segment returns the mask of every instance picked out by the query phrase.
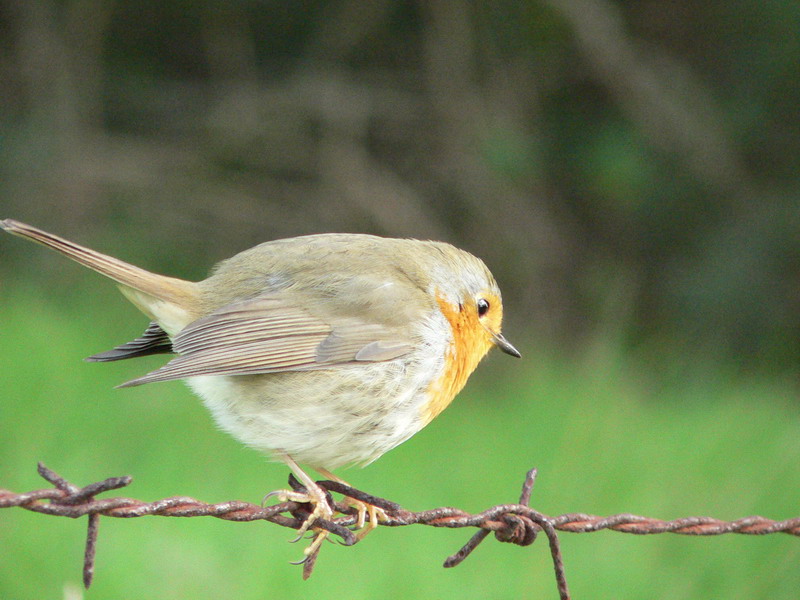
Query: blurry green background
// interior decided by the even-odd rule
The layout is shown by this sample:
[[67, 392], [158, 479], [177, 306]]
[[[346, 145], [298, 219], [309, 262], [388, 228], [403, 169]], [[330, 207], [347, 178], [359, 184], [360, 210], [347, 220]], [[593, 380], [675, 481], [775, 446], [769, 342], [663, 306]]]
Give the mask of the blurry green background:
[[[324, 231], [356, 231], [450, 241], [484, 258], [504, 289], [507, 336], [525, 355], [521, 362], [493, 353], [452, 407], [425, 430], [368, 468], [341, 471], [354, 485], [417, 510], [449, 504], [473, 511], [516, 499], [526, 469], [541, 469], [532, 504], [546, 514], [631, 512], [665, 519], [696, 515], [733, 519], [757, 513], [778, 520], [800, 515], [800, 420], [797, 397], [800, 365], [800, 4], [788, 0], [731, 2], [562, 0], [510, 2], [355, 2], [0, 0], [0, 216], [17, 218], [159, 272], [200, 279], [214, 262], [267, 239]], [[37, 459], [79, 484], [130, 473], [136, 482], [122, 493], [146, 500], [185, 494], [209, 501], [254, 500], [285, 483], [286, 471], [216, 430], [199, 402], [178, 382], [114, 391], [113, 386], [162, 364], [158, 357], [109, 365], [80, 363], [81, 358], [137, 336], [147, 322], [102, 278], [22, 241], [2, 235], [0, 246], [0, 487], [22, 492], [44, 486], [34, 473]], [[418, 527], [378, 530], [353, 549], [328, 545], [308, 583], [289, 562], [302, 554], [287, 530], [261, 523], [238, 524], [206, 519], [102, 520], [96, 582], [85, 598], [447, 597], [480, 598], [557, 597], [545, 543], [522, 549], [488, 541], [459, 568], [444, 571], [440, 565], [471, 533]], [[800, 583], [800, 541], [789, 536], [698, 538], [602, 533], [561, 536], [568, 577], [575, 598], [796, 598]], [[14, 510], [0, 512], [0, 598], [78, 598], [84, 524]]]

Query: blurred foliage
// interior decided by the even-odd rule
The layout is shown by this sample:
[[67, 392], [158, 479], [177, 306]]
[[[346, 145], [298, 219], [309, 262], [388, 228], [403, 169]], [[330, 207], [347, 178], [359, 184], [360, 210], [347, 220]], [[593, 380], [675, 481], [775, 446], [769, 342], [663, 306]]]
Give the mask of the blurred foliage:
[[[517, 2], [304, 2], [152, 0], [38, 0], [0, 3], [0, 203], [2, 212], [172, 274], [201, 277], [210, 263], [265, 239], [321, 231], [343, 230], [450, 240], [483, 257], [498, 277], [506, 295], [509, 337], [555, 340], [576, 348], [613, 330], [623, 344], [653, 357], [677, 347], [691, 365], [699, 355], [735, 360], [741, 367], [797, 371], [800, 364], [800, 110], [800, 4], [789, 0], [679, 1], [550, 0]], [[30, 249], [4, 238], [1, 268], [6, 279], [30, 261]]]

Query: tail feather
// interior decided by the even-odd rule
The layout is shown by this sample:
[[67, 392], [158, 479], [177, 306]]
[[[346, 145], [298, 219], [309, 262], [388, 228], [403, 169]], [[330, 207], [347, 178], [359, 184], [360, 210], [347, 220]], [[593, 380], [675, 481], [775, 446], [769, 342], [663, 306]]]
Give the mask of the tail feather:
[[[195, 283], [180, 279], [155, 274], [110, 256], [102, 254], [31, 226], [11, 219], [0, 220], [0, 227], [8, 232], [37, 242], [57, 251], [82, 264], [118, 282], [125, 295], [147, 314], [157, 321], [164, 322], [165, 318], [160, 318], [159, 312], [167, 310], [166, 321], [172, 321], [177, 313], [194, 314], [198, 300], [197, 287]], [[173, 324], [169, 323], [167, 330], [177, 329]]]

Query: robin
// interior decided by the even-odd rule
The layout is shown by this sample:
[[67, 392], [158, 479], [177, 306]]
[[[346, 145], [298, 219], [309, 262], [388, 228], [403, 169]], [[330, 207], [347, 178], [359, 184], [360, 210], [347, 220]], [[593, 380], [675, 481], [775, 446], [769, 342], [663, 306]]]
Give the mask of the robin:
[[[297, 463], [304, 463], [327, 477], [341, 481], [328, 470], [348, 464], [366, 465], [418, 432], [449, 405], [486, 353], [495, 346], [513, 357], [521, 354], [500, 334], [503, 311], [500, 289], [483, 261], [446, 243], [355, 234], [320, 234], [265, 242], [218, 264], [207, 279], [195, 282], [155, 274], [14, 220], [0, 220], [4, 230], [40, 243], [116, 281], [123, 294], [152, 320], [142, 337], [91, 357], [89, 361], [112, 361], [159, 353], [176, 354], [166, 365], [119, 387], [183, 378], [203, 400], [219, 426], [240, 441], [285, 462], [308, 491], [274, 491], [282, 499], [311, 503], [314, 509], [299, 531], [298, 539], [319, 519], [332, 517], [325, 492]], [[359, 524], [363, 528], [367, 511], [371, 529], [381, 517], [375, 507], [361, 505]], [[317, 529], [305, 556], [313, 555], [328, 532]]]

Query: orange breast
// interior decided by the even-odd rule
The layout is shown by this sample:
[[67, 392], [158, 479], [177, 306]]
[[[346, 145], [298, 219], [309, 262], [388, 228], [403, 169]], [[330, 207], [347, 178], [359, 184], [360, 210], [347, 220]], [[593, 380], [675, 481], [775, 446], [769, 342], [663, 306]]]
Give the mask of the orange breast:
[[474, 306], [453, 306], [437, 293], [436, 299], [440, 309], [452, 328], [452, 341], [445, 357], [445, 367], [440, 377], [432, 382], [428, 389], [429, 401], [422, 409], [423, 422], [427, 424], [445, 409], [464, 386], [468, 378], [488, 351], [492, 345], [486, 332], [480, 322]]

